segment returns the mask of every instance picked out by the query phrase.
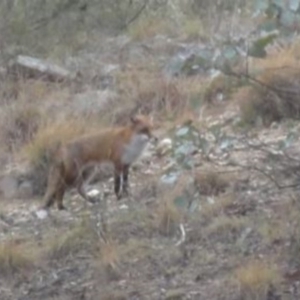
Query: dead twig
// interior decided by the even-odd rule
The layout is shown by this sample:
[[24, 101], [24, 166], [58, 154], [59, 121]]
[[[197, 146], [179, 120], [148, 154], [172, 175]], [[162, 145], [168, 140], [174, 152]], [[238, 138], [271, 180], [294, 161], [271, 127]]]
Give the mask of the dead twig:
[[182, 222], [179, 226], [180, 232], [181, 232], [181, 236], [179, 240], [175, 245], [176, 246], [180, 246], [183, 242], [184, 244], [184, 242], [186, 238], [186, 234], [185, 229], [183, 224]]

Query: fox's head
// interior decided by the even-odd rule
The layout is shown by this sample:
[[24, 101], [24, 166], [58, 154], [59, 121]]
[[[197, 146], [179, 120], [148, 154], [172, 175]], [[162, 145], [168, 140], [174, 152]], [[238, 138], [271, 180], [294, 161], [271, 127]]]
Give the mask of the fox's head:
[[152, 139], [156, 141], [157, 139], [158, 138], [154, 135], [153, 134], [153, 124], [152, 119], [147, 117], [148, 116], [140, 115], [135, 115], [137, 116], [132, 116], [130, 119], [132, 128], [135, 133], [136, 134], [146, 141], [150, 141]]

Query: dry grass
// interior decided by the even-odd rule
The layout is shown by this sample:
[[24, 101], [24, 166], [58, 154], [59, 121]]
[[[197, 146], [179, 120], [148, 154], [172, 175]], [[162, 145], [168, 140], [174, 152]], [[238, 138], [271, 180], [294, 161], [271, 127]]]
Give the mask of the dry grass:
[[170, 235], [174, 234], [180, 223], [182, 223], [185, 216], [185, 211], [175, 204], [175, 200], [179, 197], [185, 195], [186, 190], [189, 185], [188, 179], [186, 179], [185, 174], [181, 174], [183, 175], [178, 179], [176, 186], [171, 190], [162, 191], [159, 201], [154, 214], [154, 227], [158, 229], [161, 234], [166, 235]]
[[[289, 245], [287, 252], [285, 254], [290, 264], [296, 266], [299, 270], [300, 262], [299, 254], [300, 250], [300, 208], [299, 204], [298, 197], [292, 197], [285, 205], [286, 210], [282, 218], [283, 222], [285, 222], [284, 226], [285, 232], [284, 232], [286, 240], [285, 243]], [[280, 230], [279, 234], [282, 232]]]
[[257, 64], [253, 62], [252, 68], [252, 73], [256, 79], [261, 84], [255, 84], [242, 88], [236, 93], [235, 98], [239, 105], [243, 122], [247, 124], [253, 124], [260, 122], [267, 126], [271, 124], [272, 122], [290, 118], [293, 119], [298, 119], [300, 114], [300, 90], [299, 92], [300, 61], [296, 58], [293, 47], [282, 50], [270, 56], [263, 60], [259, 60]]
[[95, 257], [94, 264], [96, 273], [104, 275], [104, 278], [109, 281], [112, 281], [120, 278], [121, 273], [120, 266], [121, 266], [120, 261], [121, 254], [120, 253], [120, 248], [117, 242], [113, 240], [110, 236], [107, 236], [105, 241], [101, 240], [101, 241], [97, 243], [97, 252], [95, 253]]
[[170, 20], [160, 17], [162, 18], [150, 16], [148, 17], [144, 17], [139, 19], [135, 22], [130, 25], [128, 29], [128, 34], [133, 40], [138, 41], [139, 41], [152, 38], [159, 34], [161, 35], [163, 34], [168, 36], [173, 35], [177, 32], [176, 31]]
[[218, 197], [214, 198], [214, 203], [204, 203], [201, 209], [201, 216], [202, 216], [207, 219], [210, 219], [218, 215], [219, 215], [223, 214], [225, 210], [233, 204], [235, 200], [235, 195], [231, 193], [227, 193], [229, 194], [222, 195]]
[[191, 41], [199, 39], [203, 39], [207, 38], [207, 36], [203, 23], [200, 19], [196, 18], [186, 18], [183, 23], [183, 25], [181, 29], [183, 33], [183, 35], [187, 41]]
[[119, 73], [117, 83], [119, 92], [122, 97], [122, 105], [118, 110], [114, 106], [114, 110], [111, 114], [116, 114], [120, 120], [128, 119], [128, 114], [138, 112], [145, 114], [154, 114], [158, 118], [165, 120], [173, 120], [185, 113], [194, 111], [195, 109], [200, 107], [203, 93], [203, 88], [199, 82], [200, 78], [172, 79], [167, 79], [162, 77], [160, 73], [155, 70], [140, 69], [138, 67]]
[[174, 204], [174, 200], [170, 199], [166, 199], [161, 202], [160, 203], [157, 210], [157, 216], [156, 225], [158, 228], [160, 233], [165, 235], [169, 235], [173, 233], [180, 222], [180, 217], [181, 219], [180, 213], [178, 209]]
[[11, 277], [19, 274], [23, 274], [33, 268], [35, 263], [38, 257], [37, 254], [29, 244], [22, 244], [17, 241], [13, 240], [5, 241], [0, 243], [0, 276], [7, 277]]
[[11, 102], [16, 100], [25, 103], [37, 103], [49, 95], [54, 88], [54, 86], [49, 84], [44, 81], [38, 80], [23, 80], [21, 79], [15, 80], [8, 77], [0, 83], [1, 90], [0, 95], [0, 99], [1, 103], [3, 102], [7, 104]]
[[105, 242], [101, 241], [98, 246], [100, 251], [99, 256], [101, 264], [103, 267], [112, 269], [113, 270], [117, 270], [118, 266], [120, 262], [119, 248], [117, 243], [111, 239], [109, 239]]
[[248, 223], [248, 219], [244, 217], [231, 217], [223, 215], [219, 217], [215, 218], [209, 226], [205, 228], [205, 232], [207, 236], [212, 236], [210, 235], [219, 236], [223, 236], [225, 233], [229, 238], [229, 233], [234, 235], [239, 232], [242, 228], [246, 227], [247, 223]]
[[38, 80], [12, 80], [8, 78], [3, 82], [0, 85], [2, 89], [2, 94], [0, 94], [0, 100], [3, 105], [0, 126], [0, 137], [3, 147], [5, 144], [6, 149], [15, 153], [20, 150], [21, 147], [29, 143], [34, 139], [35, 135], [40, 129], [44, 127], [47, 122], [53, 122], [53, 114], [57, 120], [57, 115], [62, 115], [62, 112], [56, 113], [54, 106], [57, 104], [62, 106], [62, 103], [66, 101], [70, 95], [70, 88], [63, 88], [56, 83], [49, 83]]
[[36, 105], [23, 103], [16, 103], [18, 104], [9, 106], [2, 111], [4, 115], [1, 121], [1, 139], [2, 143], [6, 146], [7, 150], [12, 151], [16, 151], [24, 144], [30, 142], [37, 131], [40, 123], [41, 118], [41, 114], [39, 110]]
[[41, 102], [40, 101], [45, 98], [55, 90], [56, 90], [60, 87], [54, 84], [50, 84], [44, 81], [40, 80], [28, 80], [24, 81], [20, 80], [16, 82], [18, 89], [18, 100], [21, 101], [35, 103]]
[[226, 191], [226, 188], [229, 186], [231, 178], [227, 177], [226, 176], [221, 174], [216, 171], [203, 171], [201, 172], [197, 172], [194, 179], [196, 187], [201, 195], [211, 196], [215, 196]]
[[271, 245], [276, 242], [284, 240], [287, 236], [288, 226], [288, 224], [285, 219], [284, 221], [279, 218], [275, 219], [270, 219], [268, 218], [262, 222], [258, 228], [258, 231], [261, 235], [266, 245]]
[[144, 258], [151, 253], [152, 248], [151, 247], [150, 243], [146, 240], [142, 240], [134, 238], [130, 238], [123, 246], [121, 250], [122, 256], [126, 257], [126, 261], [131, 260], [136, 261], [140, 260]]
[[203, 102], [209, 104], [213, 104], [217, 102], [218, 100], [219, 95], [222, 95], [224, 99], [228, 99], [231, 94], [238, 85], [240, 81], [236, 79], [222, 74], [220, 74], [212, 79], [211, 79], [206, 82], [203, 88], [204, 92], [203, 98]]
[[97, 237], [95, 233], [92, 228], [88, 226], [84, 221], [73, 228], [65, 231], [60, 234], [56, 233], [54, 237], [50, 238], [46, 245], [46, 247], [44, 251], [47, 258], [51, 260], [62, 260], [68, 257], [77, 253], [83, 249], [90, 249], [96, 247], [97, 241]]
[[270, 288], [275, 287], [277, 288], [280, 282], [280, 275], [275, 265], [269, 265], [264, 262], [260, 261], [250, 261], [245, 265], [237, 269], [235, 273], [235, 277], [239, 287], [239, 291], [241, 299], [250, 300], [262, 300], [266, 299]]

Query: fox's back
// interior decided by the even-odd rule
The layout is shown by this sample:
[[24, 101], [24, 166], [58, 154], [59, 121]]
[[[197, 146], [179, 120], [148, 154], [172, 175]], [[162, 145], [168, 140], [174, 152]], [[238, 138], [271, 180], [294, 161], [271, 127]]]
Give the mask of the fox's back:
[[128, 144], [133, 134], [128, 128], [115, 128], [111, 129], [108, 129], [94, 134], [86, 135], [69, 142], [66, 146], [64, 150], [64, 156], [70, 157], [68, 159], [76, 160], [80, 163], [83, 164], [87, 163], [91, 161], [99, 161], [97, 162], [114, 160], [121, 156], [122, 149], [124, 145]]

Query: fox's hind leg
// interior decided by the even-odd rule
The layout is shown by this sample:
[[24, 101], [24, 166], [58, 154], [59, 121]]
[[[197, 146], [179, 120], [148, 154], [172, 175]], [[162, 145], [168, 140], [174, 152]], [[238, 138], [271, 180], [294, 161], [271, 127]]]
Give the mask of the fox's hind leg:
[[59, 186], [57, 191], [56, 192], [55, 197], [57, 204], [57, 208], [60, 210], [64, 210], [66, 209], [64, 205], [63, 204], [63, 199], [65, 191], [65, 186], [62, 181], [60, 185], [61, 186]]
[[46, 193], [44, 199], [45, 204], [44, 204], [43, 208], [46, 209], [50, 208], [53, 204], [55, 200], [55, 190], [52, 189], [54, 188], [49, 188]]
[[63, 180], [60, 168], [56, 165], [55, 165], [50, 168], [47, 184], [47, 187], [46, 192], [44, 198], [44, 203], [45, 203], [43, 208], [46, 209], [50, 208], [54, 203], [56, 199], [57, 195], [57, 194], [60, 190], [63, 183], [62, 180]]
[[84, 187], [84, 183], [87, 176], [90, 172], [90, 168], [84, 168], [80, 170], [79, 169], [78, 174], [75, 183], [78, 194], [86, 201], [91, 203], [95, 203], [94, 199], [86, 194]]

